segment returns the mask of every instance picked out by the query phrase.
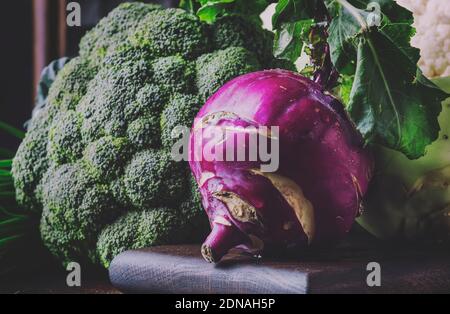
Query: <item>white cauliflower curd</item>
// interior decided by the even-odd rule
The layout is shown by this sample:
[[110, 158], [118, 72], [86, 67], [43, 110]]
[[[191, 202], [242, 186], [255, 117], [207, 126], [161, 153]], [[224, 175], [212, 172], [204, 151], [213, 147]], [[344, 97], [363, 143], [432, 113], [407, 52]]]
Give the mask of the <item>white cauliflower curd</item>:
[[430, 78], [443, 77], [450, 76], [450, 0], [396, 0], [398, 4], [413, 12], [414, 16], [414, 25], [416, 29], [416, 34], [412, 39], [411, 44], [415, 47], [419, 48], [421, 52], [421, 57], [419, 65], [426, 76]]

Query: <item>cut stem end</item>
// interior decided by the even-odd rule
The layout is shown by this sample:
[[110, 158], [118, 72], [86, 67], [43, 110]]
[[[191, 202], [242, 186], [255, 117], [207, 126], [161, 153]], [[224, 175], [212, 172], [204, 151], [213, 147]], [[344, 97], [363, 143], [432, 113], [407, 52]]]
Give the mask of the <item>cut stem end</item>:
[[201, 248], [201, 253], [203, 257], [207, 262], [212, 263], [216, 263], [220, 261], [231, 249], [239, 245], [244, 244], [248, 244], [249, 240], [247, 236], [234, 226], [230, 226], [217, 223], [213, 223], [213, 228], [211, 232], [203, 244]]

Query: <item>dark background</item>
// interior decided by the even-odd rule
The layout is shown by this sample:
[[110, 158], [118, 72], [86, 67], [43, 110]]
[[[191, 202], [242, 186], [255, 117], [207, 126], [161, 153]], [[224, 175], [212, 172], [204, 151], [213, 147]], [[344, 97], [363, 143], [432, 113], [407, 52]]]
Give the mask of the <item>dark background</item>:
[[[39, 9], [46, 1], [51, 5], [55, 5], [60, 0], [7, 0], [2, 2], [0, 12], [0, 70], [0, 120], [22, 129], [24, 123], [31, 115], [34, 99], [35, 88], [34, 79], [34, 72], [40, 72], [42, 67], [39, 63], [35, 71], [36, 62], [35, 42], [32, 31], [37, 29], [37, 23], [33, 10]], [[72, 56], [77, 54], [79, 40], [85, 32], [94, 26], [99, 20], [120, 3], [126, 1], [118, 0], [78, 0], [82, 10], [82, 27], [71, 27], [64, 30], [66, 41], [64, 45], [65, 55]], [[18, 146], [19, 142], [13, 138], [0, 134], [0, 147], [14, 149]], [[166, 6], [174, 6], [178, 5], [178, 0], [142, 1], [145, 2], [159, 2]], [[50, 10], [47, 19], [56, 19], [57, 10]], [[58, 23], [49, 23], [50, 31], [57, 33]], [[60, 53], [55, 52], [46, 58], [45, 62], [58, 57]], [[57, 42], [49, 44], [56, 46]]]
[[[29, 116], [32, 102], [32, 58], [33, 54], [32, 45], [32, 13], [30, 0], [9, 0], [3, 2], [0, 11], [0, 67], [1, 71], [0, 78], [0, 121], [6, 122], [20, 128], [24, 120]], [[13, 148], [17, 143], [8, 137], [0, 136], [0, 147], [6, 147]]]

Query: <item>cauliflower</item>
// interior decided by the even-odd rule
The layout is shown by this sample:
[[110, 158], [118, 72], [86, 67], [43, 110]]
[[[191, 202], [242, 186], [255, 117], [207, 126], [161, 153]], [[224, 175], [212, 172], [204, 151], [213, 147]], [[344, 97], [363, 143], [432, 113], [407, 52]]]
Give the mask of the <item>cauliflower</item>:
[[414, 16], [414, 23], [417, 33], [412, 39], [411, 44], [421, 50], [421, 57], [419, 65], [426, 76], [432, 78], [450, 76], [450, 0], [396, 0], [398, 4], [413, 12]]

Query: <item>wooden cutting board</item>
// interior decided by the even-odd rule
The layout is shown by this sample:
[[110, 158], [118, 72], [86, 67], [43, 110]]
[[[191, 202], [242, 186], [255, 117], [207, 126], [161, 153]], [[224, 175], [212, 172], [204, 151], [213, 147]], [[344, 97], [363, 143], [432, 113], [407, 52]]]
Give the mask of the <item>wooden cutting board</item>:
[[[293, 293], [297, 294], [314, 293], [450, 293], [450, 254], [440, 249], [418, 249], [394, 248], [388, 249], [344, 247], [328, 250], [309, 252], [302, 255], [286, 257], [270, 257], [263, 259], [257, 259], [247, 256], [233, 254], [217, 265], [210, 264], [201, 259], [199, 246], [164, 246], [125, 252], [116, 257], [112, 263], [109, 272], [110, 279], [114, 286], [124, 292], [163, 293], [222, 293], [226, 294], [239, 293]], [[366, 270], [369, 262], [377, 262], [380, 266], [381, 286], [368, 287], [367, 277], [371, 271]]]

